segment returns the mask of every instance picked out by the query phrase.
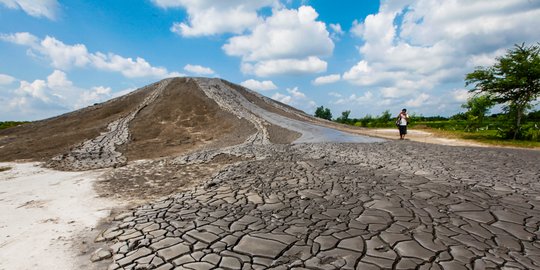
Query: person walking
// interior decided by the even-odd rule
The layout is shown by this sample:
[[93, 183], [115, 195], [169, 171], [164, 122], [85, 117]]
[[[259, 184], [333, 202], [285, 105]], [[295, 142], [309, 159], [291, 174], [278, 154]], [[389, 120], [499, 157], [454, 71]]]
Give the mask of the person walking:
[[396, 123], [397, 127], [398, 125], [400, 136], [400, 140], [406, 139], [405, 138], [406, 133], [407, 135], [407, 127], [409, 120], [409, 116], [406, 109], [403, 109], [399, 115], [397, 116]]

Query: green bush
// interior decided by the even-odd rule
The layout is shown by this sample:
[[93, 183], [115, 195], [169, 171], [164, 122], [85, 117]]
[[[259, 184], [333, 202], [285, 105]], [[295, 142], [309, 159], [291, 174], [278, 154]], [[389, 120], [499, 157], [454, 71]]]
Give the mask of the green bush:
[[29, 123], [25, 121], [6, 121], [4, 122], [0, 122], [0, 130], [3, 129], [4, 129], [17, 126], [22, 124]]
[[521, 139], [525, 140], [534, 141], [540, 141], [540, 124], [536, 123], [529, 123], [529, 124], [522, 126], [520, 134], [521, 135]]

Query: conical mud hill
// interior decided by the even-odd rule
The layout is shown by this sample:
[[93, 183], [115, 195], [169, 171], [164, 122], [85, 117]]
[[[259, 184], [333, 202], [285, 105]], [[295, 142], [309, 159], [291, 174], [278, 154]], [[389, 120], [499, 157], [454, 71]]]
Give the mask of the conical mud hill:
[[198, 78], [169, 78], [142, 88], [124, 96], [102, 103], [56, 117], [0, 131], [0, 161], [9, 161], [23, 159], [45, 161], [48, 167], [65, 170], [82, 170], [122, 166], [130, 160], [159, 158], [165, 156], [180, 155], [204, 149], [215, 149], [236, 145], [261, 145], [275, 143], [308, 142], [332, 133], [320, 130], [322, 127], [312, 124], [320, 121], [298, 110], [265, 97], [245, 88], [220, 79]]

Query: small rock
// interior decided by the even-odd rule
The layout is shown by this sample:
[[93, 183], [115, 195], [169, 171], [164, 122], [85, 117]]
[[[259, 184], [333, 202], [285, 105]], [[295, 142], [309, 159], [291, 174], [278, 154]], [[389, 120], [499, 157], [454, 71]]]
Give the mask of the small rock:
[[107, 250], [100, 248], [99, 249], [95, 251], [92, 255], [90, 259], [92, 262], [103, 261], [101, 260], [107, 259], [112, 257], [112, 253], [108, 250]]

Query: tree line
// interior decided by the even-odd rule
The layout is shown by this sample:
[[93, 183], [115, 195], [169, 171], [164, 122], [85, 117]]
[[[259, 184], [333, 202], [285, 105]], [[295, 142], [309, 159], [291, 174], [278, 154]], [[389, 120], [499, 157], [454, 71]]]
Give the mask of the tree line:
[[[460, 122], [465, 131], [473, 131], [483, 128], [486, 123], [497, 129], [501, 138], [514, 140], [518, 139], [539, 140], [540, 136], [540, 111], [532, 111], [540, 95], [540, 43], [527, 46], [523, 43], [517, 44], [504, 55], [496, 58], [492, 66], [475, 68], [473, 72], [466, 74], [465, 79], [465, 85], [472, 88], [468, 91], [473, 94], [462, 107], [468, 111], [457, 114], [449, 118], [439, 116], [427, 117], [413, 115], [412, 122], [419, 121], [424, 122], [451, 121]], [[393, 117], [388, 110], [383, 112], [380, 116], [367, 115], [362, 118], [349, 118], [351, 111], [347, 110], [332, 121], [363, 127], [387, 127], [393, 125]], [[315, 112], [315, 116], [323, 119], [332, 120], [332, 114], [329, 108], [320, 105]], [[503, 113], [487, 117], [491, 108], [498, 104], [503, 106]]]

